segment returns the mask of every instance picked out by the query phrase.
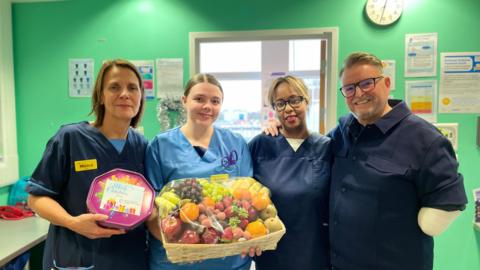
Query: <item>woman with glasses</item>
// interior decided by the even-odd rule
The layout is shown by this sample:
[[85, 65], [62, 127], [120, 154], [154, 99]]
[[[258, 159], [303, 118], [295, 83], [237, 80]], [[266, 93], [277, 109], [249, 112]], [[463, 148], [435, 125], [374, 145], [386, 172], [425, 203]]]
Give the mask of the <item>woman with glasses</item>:
[[260, 256], [255, 258], [256, 270], [275, 269], [329, 269], [328, 212], [328, 203], [330, 168], [330, 141], [326, 136], [310, 133], [307, 128], [306, 116], [310, 99], [307, 88], [301, 79], [291, 76], [276, 78], [269, 89], [268, 98], [281, 125], [280, 130], [280, 135], [275, 137], [263, 134], [256, 136], [249, 144], [253, 162], [254, 177], [271, 190], [272, 200], [277, 208], [280, 219], [284, 222], [287, 232], [279, 243], [275, 251], [266, 251]]

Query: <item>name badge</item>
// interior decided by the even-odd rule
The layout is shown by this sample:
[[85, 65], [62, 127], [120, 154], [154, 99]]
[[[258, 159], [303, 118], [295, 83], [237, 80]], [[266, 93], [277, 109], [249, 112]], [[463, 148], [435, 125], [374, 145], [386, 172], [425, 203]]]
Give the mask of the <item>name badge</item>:
[[95, 159], [91, 159], [87, 160], [83, 160], [75, 161], [74, 163], [75, 167], [75, 171], [79, 172], [80, 171], [94, 170], [97, 169], [97, 160]]
[[210, 177], [210, 181], [216, 183], [220, 183], [228, 180], [229, 178], [229, 174], [217, 174], [215, 175], [211, 175]]

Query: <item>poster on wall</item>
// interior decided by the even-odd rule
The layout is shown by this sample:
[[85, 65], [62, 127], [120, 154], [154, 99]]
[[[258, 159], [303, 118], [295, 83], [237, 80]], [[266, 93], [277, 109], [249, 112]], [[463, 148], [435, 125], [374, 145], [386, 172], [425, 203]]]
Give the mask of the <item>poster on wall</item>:
[[475, 218], [474, 220], [476, 224], [477, 229], [480, 230], [480, 188], [478, 188], [473, 190], [473, 193], [475, 205], [474, 204], [475, 210]]
[[69, 59], [69, 97], [91, 97], [94, 84], [93, 74], [94, 66], [94, 59]]
[[395, 79], [396, 65], [395, 60], [382, 60], [383, 64], [383, 74], [388, 77], [390, 78], [390, 90], [395, 90], [396, 86]]
[[433, 123], [433, 124], [451, 143], [455, 151], [458, 151], [458, 123]]
[[163, 58], [161, 59], [156, 59], [157, 81], [157, 98], [180, 98], [183, 94], [183, 58]]
[[437, 105], [436, 98], [437, 88], [437, 84], [436, 80], [420, 80], [418, 81], [405, 81], [405, 100], [407, 104], [413, 113], [426, 120], [430, 122], [437, 122]]
[[461, 52], [459, 53], [441, 53], [441, 60], [440, 87], [439, 92], [439, 113], [480, 113], [480, 52]]
[[152, 60], [132, 60], [131, 62], [136, 66], [142, 78], [144, 86], [145, 94], [146, 98], [148, 99], [152, 99], [155, 97], [154, 86], [154, 61]]
[[436, 76], [437, 48], [438, 37], [436, 33], [426, 33], [424, 34], [406, 34], [405, 39], [405, 77], [432, 77]]

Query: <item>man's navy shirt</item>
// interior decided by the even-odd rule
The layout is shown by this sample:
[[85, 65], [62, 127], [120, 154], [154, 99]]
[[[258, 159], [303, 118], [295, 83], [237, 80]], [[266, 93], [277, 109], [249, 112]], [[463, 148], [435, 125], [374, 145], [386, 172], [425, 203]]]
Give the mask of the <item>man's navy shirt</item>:
[[463, 210], [467, 201], [463, 183], [463, 177], [457, 172], [458, 164], [451, 143], [431, 124], [411, 113], [404, 102], [396, 101], [389, 101], [393, 109], [373, 124], [362, 126], [352, 114], [341, 118], [339, 124], [330, 134], [334, 156], [330, 201], [330, 230], [332, 265], [339, 269], [371, 270], [376, 269], [421, 270], [433, 268], [433, 238], [423, 233], [416, 221], [420, 208], [427, 207], [448, 210]]

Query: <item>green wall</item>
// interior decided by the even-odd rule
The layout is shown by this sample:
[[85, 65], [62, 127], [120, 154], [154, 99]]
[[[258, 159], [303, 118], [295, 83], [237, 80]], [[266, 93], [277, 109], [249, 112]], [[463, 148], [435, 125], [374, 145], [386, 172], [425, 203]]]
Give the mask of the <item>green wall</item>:
[[0, 187], [0, 207], [1, 205], [5, 205], [7, 204], [9, 192], [11, 187], [9, 186], [3, 186], [5, 187]]
[[[406, 33], [424, 33], [437, 32], [439, 39], [438, 47], [440, 52], [480, 51], [480, 36], [477, 29], [480, 0], [427, 0], [409, 1], [402, 17], [396, 24], [384, 28], [374, 26], [365, 18], [363, 10], [365, 1], [355, 0], [297, 0], [250, 0], [236, 1], [214, 0], [197, 1], [193, 0], [78, 0], [74, 1], [39, 3], [21, 3], [13, 5], [13, 24], [18, 146], [20, 161], [20, 176], [29, 175], [40, 158], [46, 142], [62, 124], [89, 119], [90, 100], [68, 98], [68, 58], [95, 58], [97, 72], [102, 59], [120, 57], [129, 59], [184, 58], [185, 80], [188, 76], [189, 32], [300, 28], [339, 27], [339, 60], [353, 51], [363, 50], [372, 52], [384, 59], [395, 59], [397, 64], [397, 89], [393, 93], [396, 98], [403, 98], [404, 79], [403, 74], [404, 37]], [[435, 270], [463, 270], [480, 269], [480, 234], [472, 230], [473, 206], [471, 203], [467, 209], [445, 234], [436, 238]], [[480, 152], [475, 143], [477, 114], [442, 114], [438, 116], [439, 122], [458, 122], [460, 138], [458, 156], [461, 164], [460, 169], [464, 175], [469, 199], [472, 202], [472, 189], [480, 186], [475, 168], [480, 162]], [[159, 128], [155, 113], [156, 101], [148, 101], [143, 124], [146, 136], [151, 139]], [[348, 112], [342, 98], [338, 96], [338, 115]]]

